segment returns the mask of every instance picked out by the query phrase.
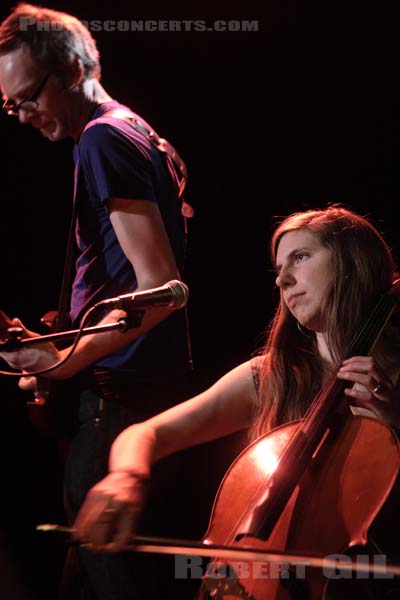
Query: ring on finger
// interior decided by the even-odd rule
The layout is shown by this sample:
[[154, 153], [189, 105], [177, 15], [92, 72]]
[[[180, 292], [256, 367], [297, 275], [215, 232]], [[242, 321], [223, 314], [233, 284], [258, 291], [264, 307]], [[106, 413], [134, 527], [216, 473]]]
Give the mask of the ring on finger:
[[372, 389], [371, 393], [374, 395], [378, 393], [379, 393], [379, 390], [380, 392], [382, 385], [378, 383], [374, 389]]

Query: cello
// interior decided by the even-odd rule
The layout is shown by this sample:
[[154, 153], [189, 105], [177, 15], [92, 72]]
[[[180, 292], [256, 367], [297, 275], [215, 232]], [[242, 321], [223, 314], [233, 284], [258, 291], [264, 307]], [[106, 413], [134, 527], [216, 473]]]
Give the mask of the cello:
[[[343, 391], [348, 383], [336, 378], [340, 362], [301, 420], [283, 425], [260, 437], [243, 451], [228, 470], [217, 493], [208, 530], [203, 540], [204, 545], [219, 544], [241, 548], [252, 546], [261, 549], [306, 554], [311, 552], [320, 556], [342, 555], [348, 548], [365, 547], [368, 539], [368, 530], [388, 497], [398, 476], [400, 461], [400, 446], [396, 435], [390, 427], [374, 418], [338, 411], [338, 405], [343, 407]], [[197, 599], [233, 600], [240, 597], [249, 600], [317, 600], [330, 597], [334, 584], [335, 572], [324, 573], [322, 569], [306, 569], [303, 575], [284, 566], [266, 562], [263, 566], [250, 561], [230, 562], [217, 557], [208, 566]], [[400, 289], [400, 281], [395, 281], [389, 293], [380, 298], [371, 314], [351, 342], [343, 358], [369, 354], [395, 309]]]

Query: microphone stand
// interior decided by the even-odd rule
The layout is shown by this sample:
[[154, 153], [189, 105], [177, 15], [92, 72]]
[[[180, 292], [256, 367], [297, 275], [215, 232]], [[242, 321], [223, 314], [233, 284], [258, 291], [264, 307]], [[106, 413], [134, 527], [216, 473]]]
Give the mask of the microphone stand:
[[21, 327], [11, 327], [7, 329], [8, 339], [0, 344], [0, 351], [16, 351], [28, 346], [46, 342], [54, 342], [73, 338], [78, 335], [81, 337], [89, 334], [102, 333], [118, 329], [122, 334], [131, 329], [140, 327], [144, 313], [144, 310], [140, 311], [129, 311], [127, 317], [119, 319], [115, 323], [110, 323], [55, 333], [29, 338], [22, 338], [23, 330]]

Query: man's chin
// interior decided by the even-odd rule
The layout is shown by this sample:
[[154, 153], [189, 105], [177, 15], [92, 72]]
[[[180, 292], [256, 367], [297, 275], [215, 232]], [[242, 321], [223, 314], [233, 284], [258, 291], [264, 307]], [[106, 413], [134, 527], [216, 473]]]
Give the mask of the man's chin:
[[43, 137], [44, 137], [50, 141], [54, 142], [59, 140], [63, 138], [62, 132], [60, 127], [56, 124], [52, 125], [48, 127], [40, 128], [39, 130]]

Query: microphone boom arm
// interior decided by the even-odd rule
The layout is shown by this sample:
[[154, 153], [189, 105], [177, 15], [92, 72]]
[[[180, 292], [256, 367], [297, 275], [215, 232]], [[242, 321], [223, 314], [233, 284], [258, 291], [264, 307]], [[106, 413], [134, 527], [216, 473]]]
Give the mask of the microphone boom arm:
[[55, 342], [74, 338], [79, 334], [80, 337], [85, 335], [105, 332], [114, 330], [118, 330], [122, 333], [135, 328], [139, 328], [145, 311], [129, 311], [129, 315], [126, 318], [122, 318], [113, 323], [92, 326], [55, 333], [29, 338], [22, 338], [23, 330], [19, 327], [10, 327], [7, 331], [11, 338], [0, 344], [0, 351], [9, 352], [19, 350], [23, 347], [48, 342]]

